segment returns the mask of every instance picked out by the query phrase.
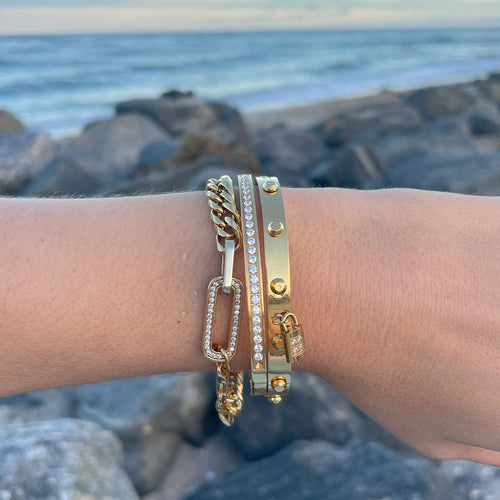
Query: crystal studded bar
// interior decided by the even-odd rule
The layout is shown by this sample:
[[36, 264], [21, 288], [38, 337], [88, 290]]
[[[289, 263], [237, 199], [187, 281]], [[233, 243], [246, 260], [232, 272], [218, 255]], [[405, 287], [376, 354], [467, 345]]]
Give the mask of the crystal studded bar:
[[262, 283], [262, 273], [257, 216], [252, 175], [246, 174], [238, 176], [238, 180], [240, 200], [240, 211], [242, 219], [242, 230], [245, 266], [246, 287], [249, 316], [250, 340], [250, 352], [251, 358], [250, 367], [250, 381], [251, 395], [267, 395], [267, 363], [265, 351], [266, 327]]

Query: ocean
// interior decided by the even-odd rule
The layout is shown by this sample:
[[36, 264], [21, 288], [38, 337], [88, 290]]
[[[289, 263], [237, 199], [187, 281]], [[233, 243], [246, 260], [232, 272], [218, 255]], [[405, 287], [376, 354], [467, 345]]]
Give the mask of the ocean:
[[500, 70], [500, 29], [421, 29], [417, 30], [300, 31], [94, 35], [20, 36], [0, 37], [0, 108], [8, 109], [17, 115], [30, 127], [47, 131], [57, 138], [74, 134], [87, 122], [112, 115], [114, 103], [138, 97], [153, 97], [170, 88], [190, 89], [202, 98], [227, 101], [245, 111], [373, 93], [383, 89], [409, 89], [427, 85], [458, 82], [485, 76], [490, 72]]

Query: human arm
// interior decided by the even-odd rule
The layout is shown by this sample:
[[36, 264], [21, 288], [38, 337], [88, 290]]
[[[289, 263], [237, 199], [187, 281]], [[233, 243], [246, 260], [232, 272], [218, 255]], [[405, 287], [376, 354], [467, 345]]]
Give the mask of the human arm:
[[[479, 450], [470, 446], [500, 450], [500, 398], [500, 300], [497, 293], [500, 281], [500, 200], [411, 190], [360, 191], [336, 189], [285, 189], [284, 196], [290, 242], [294, 310], [305, 327], [308, 352], [304, 361], [294, 367], [320, 374], [360, 408], [414, 448], [440, 458], [470, 458], [499, 464], [498, 453]], [[201, 354], [201, 335], [207, 283], [221, 270], [205, 196], [198, 192], [127, 198], [65, 199], [0, 199], [0, 221], [2, 285], [0, 289], [0, 338], [3, 348], [3, 362], [0, 368], [0, 394], [5, 395], [51, 387], [165, 372], [215, 369]], [[243, 336], [233, 366], [248, 369], [248, 344]], [[237, 259], [235, 274], [242, 277], [241, 259]]]

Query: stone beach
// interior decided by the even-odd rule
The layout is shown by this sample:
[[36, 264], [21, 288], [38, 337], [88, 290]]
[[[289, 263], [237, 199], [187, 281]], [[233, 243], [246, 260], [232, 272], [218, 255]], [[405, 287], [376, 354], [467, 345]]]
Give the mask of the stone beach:
[[[441, 462], [424, 457], [400, 442], [345, 400], [333, 387], [311, 373], [295, 372], [291, 395], [280, 405], [272, 405], [262, 398], [251, 398], [245, 381], [245, 408], [232, 429], [220, 425], [214, 407], [214, 372], [159, 375], [42, 391], [0, 398], [0, 499], [213, 500], [235, 495], [241, 500], [260, 498], [271, 500], [307, 499], [500, 500], [500, 468], [463, 461]], [[188, 92], [171, 90], [155, 99], [138, 99], [117, 104], [115, 116], [88, 124], [79, 135], [55, 141], [45, 132], [32, 129], [7, 111], [0, 110], [0, 195], [27, 197], [92, 197], [145, 194], [204, 189], [205, 179], [227, 173], [277, 175], [284, 186], [333, 186], [363, 189], [405, 187], [484, 195], [500, 195], [500, 74], [492, 74], [483, 80], [403, 92], [385, 92], [367, 97], [242, 114], [224, 102], [205, 102]]]

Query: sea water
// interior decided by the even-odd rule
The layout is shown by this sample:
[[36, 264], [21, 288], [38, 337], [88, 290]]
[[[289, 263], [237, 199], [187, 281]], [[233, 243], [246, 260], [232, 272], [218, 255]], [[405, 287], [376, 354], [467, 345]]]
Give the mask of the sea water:
[[373, 93], [383, 89], [409, 89], [427, 85], [458, 82], [485, 76], [490, 72], [500, 69], [500, 29], [421, 29], [413, 30], [301, 31], [93, 35], [35, 36], [0, 36], [0, 107], [14, 112], [30, 127], [45, 130], [58, 137], [76, 133], [87, 122], [111, 115], [116, 102], [137, 97], [154, 97], [171, 88], [192, 90], [202, 98], [227, 101], [245, 111]]

